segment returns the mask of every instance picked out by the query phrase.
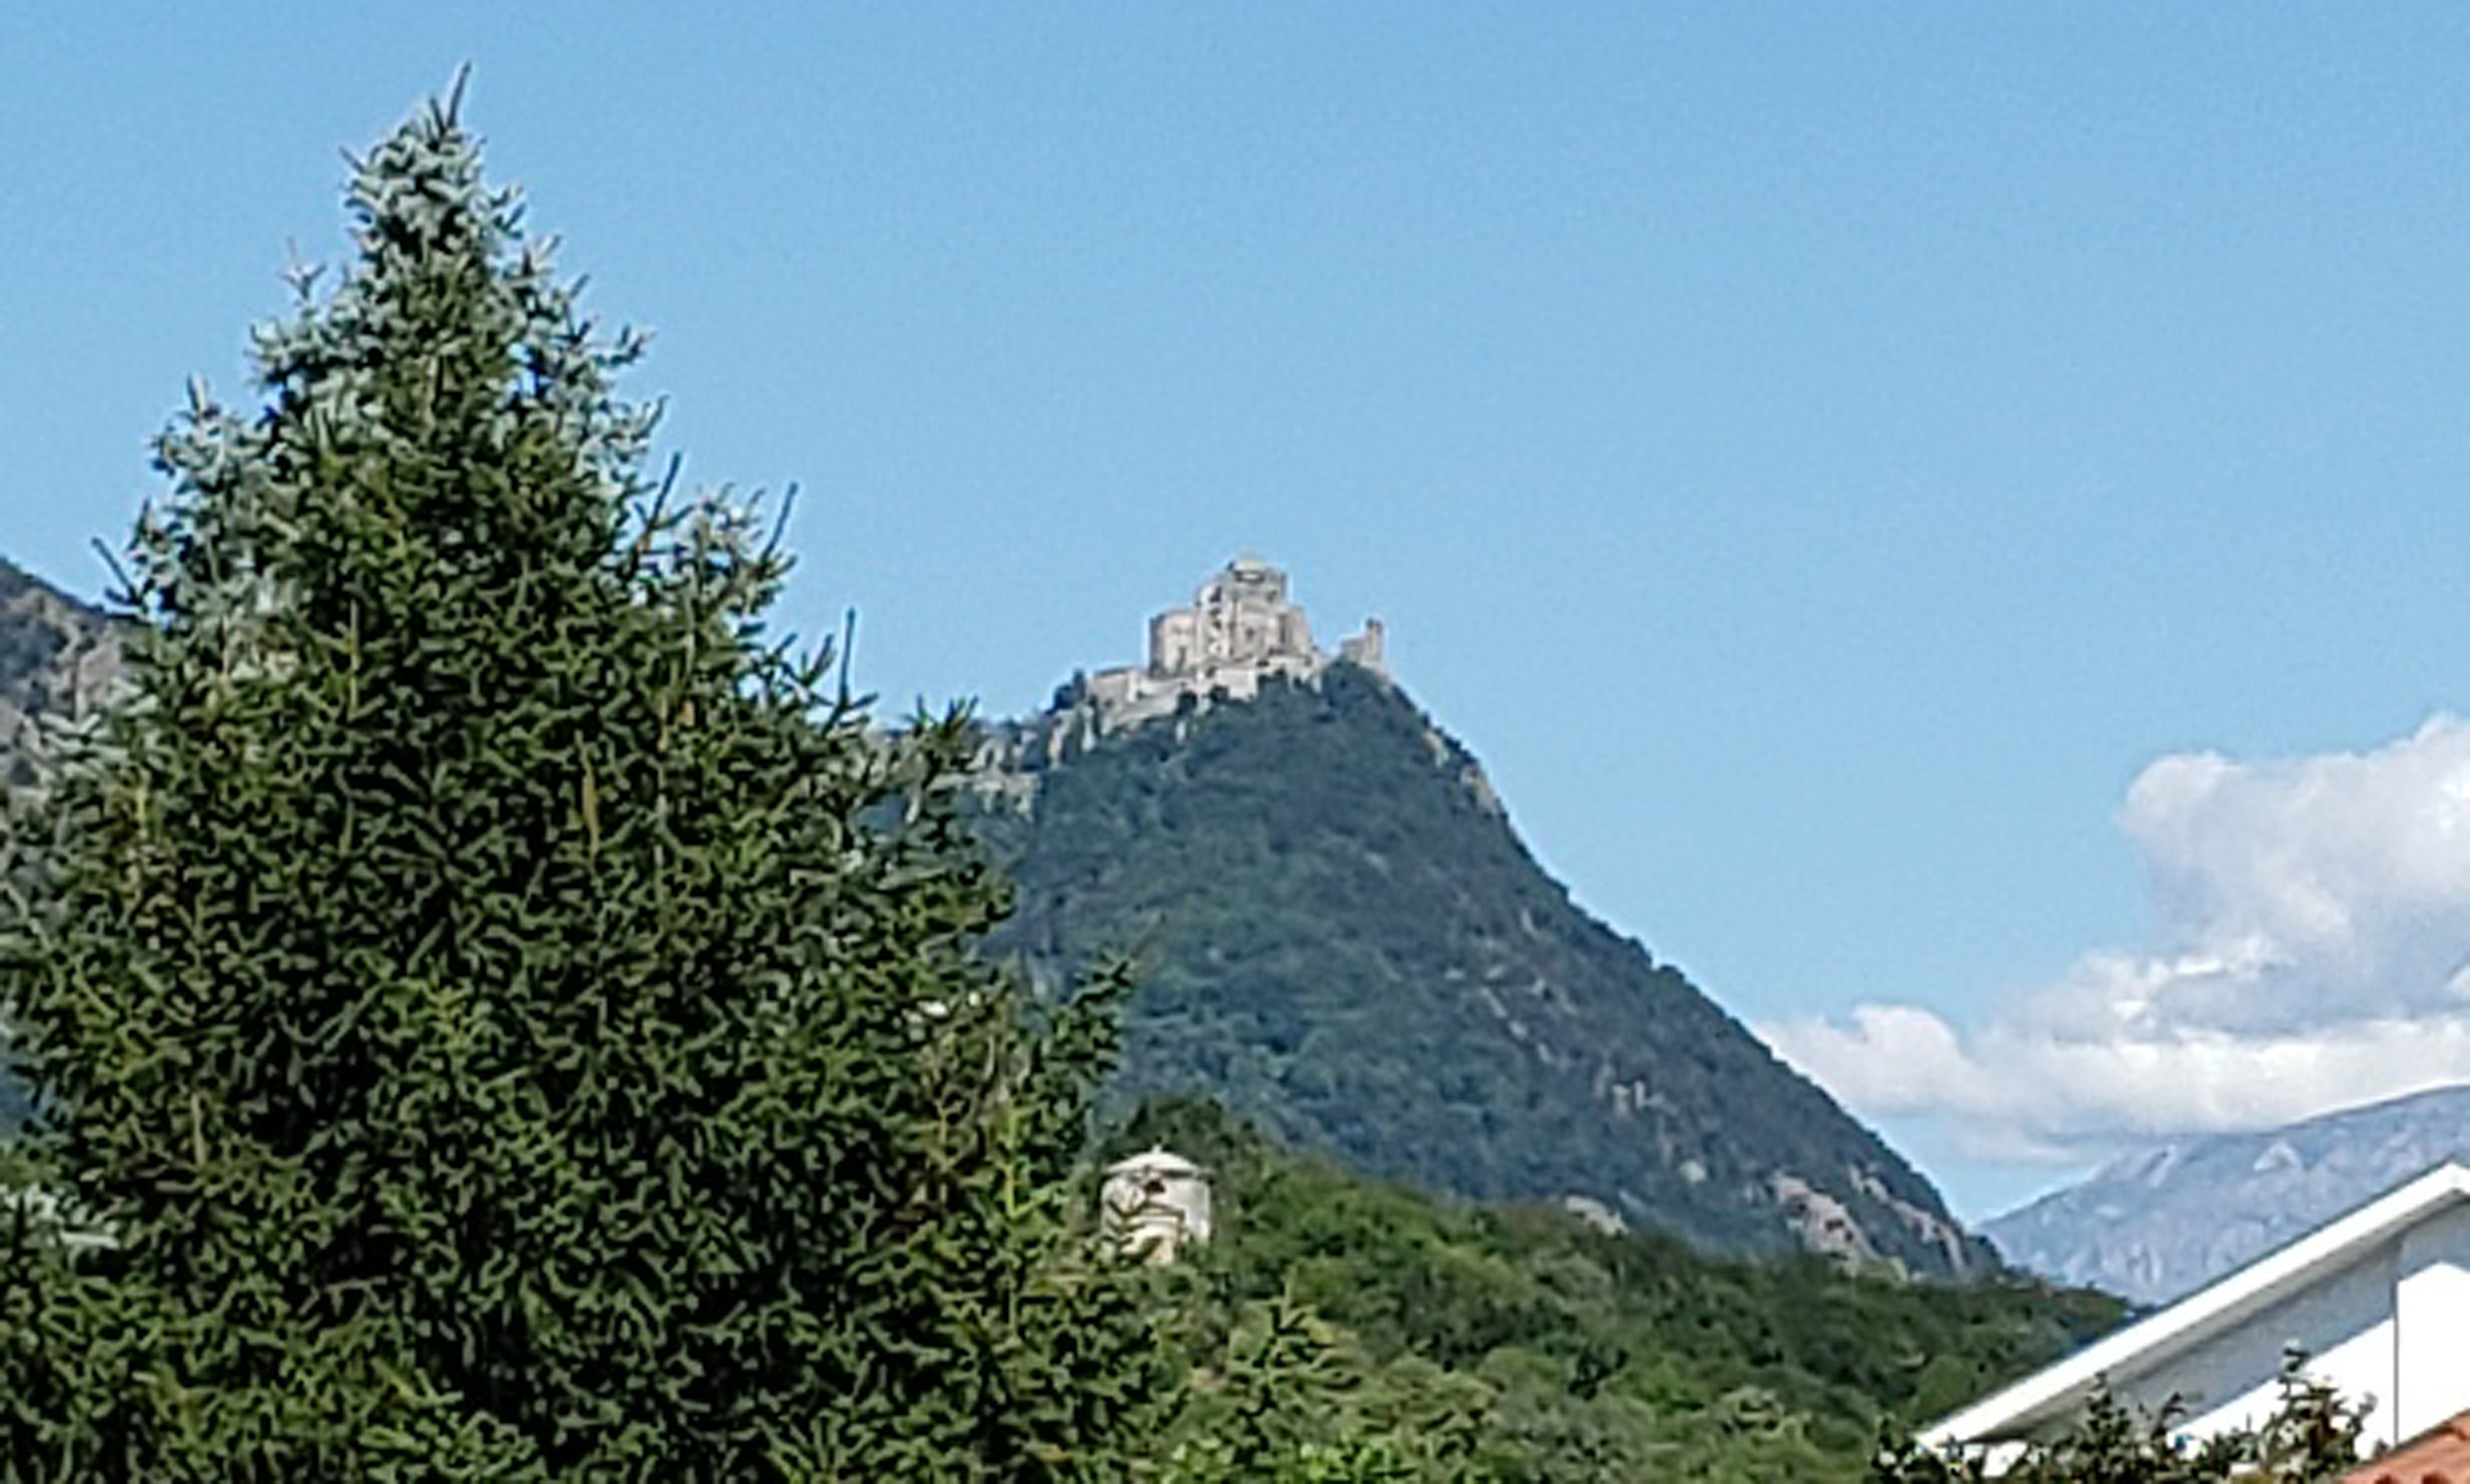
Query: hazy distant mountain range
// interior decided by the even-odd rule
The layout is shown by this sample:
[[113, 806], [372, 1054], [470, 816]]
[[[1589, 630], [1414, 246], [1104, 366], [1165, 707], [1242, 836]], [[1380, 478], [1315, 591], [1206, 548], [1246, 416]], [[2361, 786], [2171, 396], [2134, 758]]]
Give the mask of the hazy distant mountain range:
[[1142, 969], [1126, 1025], [1123, 1095], [1185, 1090], [1208, 1093], [1290, 1143], [1332, 1153], [1357, 1168], [1468, 1198], [1574, 1201], [1597, 1217], [1669, 1229], [1722, 1251], [1816, 1250], [1940, 1275], [1993, 1266], [1988, 1247], [1957, 1227], [1930, 1183], [1666, 963], [1583, 912], [1527, 853], [1474, 759], [1393, 684], [1364, 668], [1338, 662], [1313, 683], [1270, 680], [1255, 700], [1201, 707], [1108, 733], [1088, 709], [1065, 708], [1007, 730], [993, 751], [1005, 759], [987, 828], [1017, 878], [1019, 910], [997, 939], [1055, 975], [1109, 947], [1130, 949]]
[[2085, 1181], [1986, 1223], [1983, 1231], [2015, 1264], [2055, 1280], [2103, 1288], [2142, 1303], [2173, 1299], [2299, 1236], [2456, 1153], [2470, 1149], [2470, 1087], [2454, 1087], [2334, 1113], [2272, 1131], [2182, 1140], [2112, 1163]]

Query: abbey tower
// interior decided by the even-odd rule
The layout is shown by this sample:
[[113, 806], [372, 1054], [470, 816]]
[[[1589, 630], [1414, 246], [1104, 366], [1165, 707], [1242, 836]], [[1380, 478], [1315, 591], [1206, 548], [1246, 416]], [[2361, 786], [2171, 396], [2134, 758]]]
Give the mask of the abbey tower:
[[1352, 663], [1385, 675], [1384, 630], [1378, 619], [1368, 619], [1363, 632], [1342, 641], [1335, 658], [1315, 646], [1306, 612], [1290, 600], [1287, 573], [1256, 557], [1239, 557], [1200, 586], [1191, 606], [1164, 611], [1150, 620], [1148, 664], [1108, 669], [1088, 677], [1088, 695], [1111, 725], [1123, 725], [1173, 712], [1185, 695], [1204, 700], [1221, 690], [1231, 699], [1251, 699], [1270, 676], [1311, 681], [1335, 661]]

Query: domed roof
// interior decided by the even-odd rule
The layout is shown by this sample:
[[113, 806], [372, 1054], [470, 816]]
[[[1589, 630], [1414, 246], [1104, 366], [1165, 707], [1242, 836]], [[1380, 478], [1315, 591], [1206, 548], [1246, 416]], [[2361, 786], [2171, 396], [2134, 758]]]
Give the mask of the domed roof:
[[1107, 1172], [1109, 1176], [1120, 1173], [1150, 1173], [1197, 1176], [1202, 1173], [1200, 1168], [1183, 1157], [1153, 1145], [1150, 1149], [1124, 1159], [1109, 1167]]

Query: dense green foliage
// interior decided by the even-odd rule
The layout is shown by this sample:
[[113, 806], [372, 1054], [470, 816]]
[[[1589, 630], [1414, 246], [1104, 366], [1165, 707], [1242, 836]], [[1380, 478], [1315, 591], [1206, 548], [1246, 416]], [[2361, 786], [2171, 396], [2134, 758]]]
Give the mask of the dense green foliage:
[[971, 957], [1002, 893], [953, 829], [951, 779], [968, 739], [947, 719], [887, 739], [759, 629], [783, 566], [732, 504], [663, 500], [641, 473], [652, 418], [612, 390], [636, 345], [594, 333], [446, 107], [419, 116], [361, 165], [350, 197], [359, 258], [328, 294], [302, 281], [297, 316], [256, 336], [264, 408], [230, 410], [199, 393], [158, 449], [173, 493], [141, 525], [131, 571], [133, 700], [58, 755], [0, 825], [0, 985], [51, 1108], [19, 1153], [103, 1246], [57, 1241], [34, 1199], [0, 1228], [0, 1470], [16, 1478], [1112, 1478], [1155, 1352], [1120, 1282], [1075, 1260], [1060, 1199], [1103, 1026], [1066, 1008], [1034, 1032], [1010, 984]]
[[1110, 1145], [1115, 1151], [1161, 1142], [1206, 1164], [1219, 1195], [1219, 1240], [1163, 1283], [1183, 1354], [1198, 1375], [1181, 1430], [1189, 1454], [1248, 1446], [1251, 1457], [1299, 1457], [1304, 1444], [1410, 1478], [1532, 1480], [1855, 1480], [1863, 1477], [1882, 1427], [1920, 1424], [2071, 1349], [2120, 1319], [2116, 1300], [2023, 1282], [1921, 1283], [1852, 1274], [1812, 1259], [1732, 1260], [1708, 1257], [1663, 1234], [1608, 1235], [1551, 1208], [1456, 1205], [1350, 1174], [1320, 1159], [1285, 1153], [1200, 1102], [1173, 1100], [1147, 1104]]
[[[1002, 738], [1018, 787], [990, 808], [986, 827], [1018, 884], [1018, 912], [996, 939], [1054, 972], [1112, 950], [1138, 957], [1140, 985], [1127, 1010], [1120, 1098], [1191, 1090], [1217, 1098], [1288, 1144], [1336, 1154], [1351, 1165], [1473, 1199], [1551, 1199], [1581, 1194], [1624, 1216], [1734, 1253], [1792, 1249], [1787, 1186], [1797, 1180], [1844, 1208], [1876, 1255], [1926, 1273], [1991, 1266], [1989, 1249], [1958, 1234], [1927, 1181], [1683, 978], [1579, 909], [1525, 850], [1469, 756], [1395, 688], [1353, 665], [1335, 665], [1316, 687], [1273, 683], [1260, 697], [1092, 740], [1070, 705]], [[1678, 848], [1646, 836], [1641, 849]]]
[[[0, 559], [0, 788], [25, 784], [33, 775], [22, 750], [30, 721], [49, 713], [73, 712], [82, 699], [79, 670], [113, 642], [109, 618]], [[31, 1095], [10, 1065], [5, 1030], [0, 1030], [0, 1137], [18, 1126], [30, 1111]]]

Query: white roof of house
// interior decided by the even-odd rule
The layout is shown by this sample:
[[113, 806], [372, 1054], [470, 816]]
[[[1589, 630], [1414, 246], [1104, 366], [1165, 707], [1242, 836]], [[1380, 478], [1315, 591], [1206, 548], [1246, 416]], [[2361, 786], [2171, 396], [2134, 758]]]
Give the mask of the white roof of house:
[[2082, 1406], [2100, 1377], [2132, 1377], [2192, 1348], [2354, 1261], [2397, 1233], [2458, 1202], [2470, 1201], [2470, 1167], [2450, 1160], [2133, 1324], [1942, 1420], [1922, 1434], [1921, 1442], [1934, 1448], [2018, 1439]]

